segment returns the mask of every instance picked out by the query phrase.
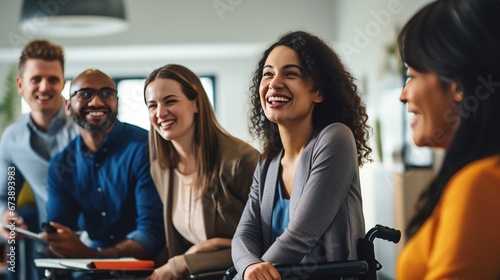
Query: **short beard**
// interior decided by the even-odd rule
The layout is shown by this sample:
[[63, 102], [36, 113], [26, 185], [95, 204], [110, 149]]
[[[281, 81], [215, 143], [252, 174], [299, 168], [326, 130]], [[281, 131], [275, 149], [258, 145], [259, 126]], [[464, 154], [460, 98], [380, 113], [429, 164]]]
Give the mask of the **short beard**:
[[117, 120], [118, 110], [117, 110], [113, 112], [111, 111], [109, 116], [108, 116], [104, 122], [98, 125], [94, 125], [85, 120], [80, 114], [73, 110], [73, 108], [70, 108], [73, 120], [76, 123], [82, 128], [92, 133], [93, 134], [105, 134], [112, 126], [115, 122]]

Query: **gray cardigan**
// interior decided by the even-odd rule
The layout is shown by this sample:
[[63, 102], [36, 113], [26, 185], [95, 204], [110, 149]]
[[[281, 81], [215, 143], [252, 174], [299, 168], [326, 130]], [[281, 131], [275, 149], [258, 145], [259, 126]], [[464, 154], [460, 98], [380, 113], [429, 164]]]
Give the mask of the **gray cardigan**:
[[356, 247], [358, 238], [363, 237], [365, 233], [356, 145], [352, 132], [348, 127], [340, 123], [334, 123], [313, 135], [300, 157], [293, 184], [290, 202], [290, 221], [285, 231], [274, 243], [270, 243], [273, 204], [279, 177], [280, 163], [283, 153], [272, 159], [260, 161], [255, 171], [249, 197], [232, 242], [232, 258], [240, 279], [246, 267], [254, 263], [266, 261], [276, 264], [318, 263], [324, 261], [345, 260], [357, 258]]

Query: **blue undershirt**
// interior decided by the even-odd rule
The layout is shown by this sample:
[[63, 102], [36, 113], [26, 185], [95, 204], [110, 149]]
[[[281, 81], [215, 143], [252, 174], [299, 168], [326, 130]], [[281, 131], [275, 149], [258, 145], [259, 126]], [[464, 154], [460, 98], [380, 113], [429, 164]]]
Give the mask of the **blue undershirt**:
[[285, 198], [284, 199], [282, 187], [281, 180], [278, 180], [275, 197], [273, 210], [272, 215], [271, 238], [271, 243], [274, 243], [277, 238], [284, 232], [289, 222], [289, 204], [290, 200]]

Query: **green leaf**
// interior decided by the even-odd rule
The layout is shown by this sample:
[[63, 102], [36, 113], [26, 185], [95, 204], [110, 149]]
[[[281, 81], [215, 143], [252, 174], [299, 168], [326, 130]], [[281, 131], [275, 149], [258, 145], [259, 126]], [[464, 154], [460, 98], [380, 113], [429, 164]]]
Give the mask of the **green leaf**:
[[13, 64], [10, 67], [6, 77], [6, 80], [4, 93], [4, 97], [0, 104], [0, 131], [2, 132], [7, 126], [15, 121], [21, 114], [21, 98], [18, 93], [16, 84], [17, 72], [17, 65]]

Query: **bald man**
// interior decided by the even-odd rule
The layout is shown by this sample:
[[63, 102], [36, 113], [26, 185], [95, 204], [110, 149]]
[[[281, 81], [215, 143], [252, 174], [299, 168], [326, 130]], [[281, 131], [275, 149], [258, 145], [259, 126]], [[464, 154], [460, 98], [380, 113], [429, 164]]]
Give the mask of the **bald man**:
[[[79, 126], [81, 135], [71, 142], [68, 147], [52, 159], [49, 167], [47, 216], [50, 223], [56, 229], [55, 233], [42, 232], [42, 237], [47, 238], [49, 250], [57, 256], [65, 258], [105, 258], [124, 257], [147, 258], [152, 259], [165, 244], [162, 210], [162, 204], [150, 175], [150, 166], [148, 156], [147, 131], [143, 129], [117, 120], [118, 99], [115, 82], [107, 75], [95, 69], [85, 71], [72, 80], [70, 92], [70, 99], [67, 105], [73, 119]], [[92, 242], [89, 246], [82, 243], [73, 231], [86, 230]], [[83, 221], [78, 228], [78, 218], [81, 213]]]

